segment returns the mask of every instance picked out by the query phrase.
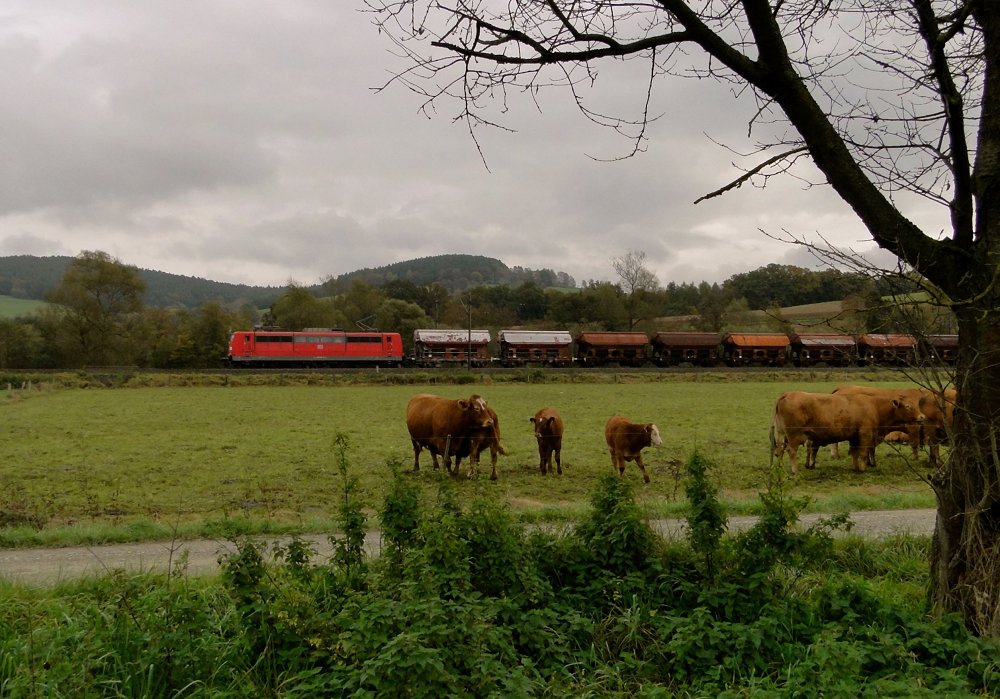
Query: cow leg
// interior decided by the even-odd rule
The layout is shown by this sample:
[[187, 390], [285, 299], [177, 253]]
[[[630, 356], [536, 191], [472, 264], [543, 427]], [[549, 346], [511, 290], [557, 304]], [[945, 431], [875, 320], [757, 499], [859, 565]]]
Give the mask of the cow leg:
[[830, 445], [830, 450], [831, 458], [836, 459], [840, 459], [839, 446], [839, 442], [835, 442]]
[[469, 457], [469, 465], [468, 478], [471, 479], [475, 477], [480, 460], [481, 447], [477, 445], [472, 447]]
[[932, 437], [928, 445], [929, 459], [931, 466], [936, 467], [940, 466], [940, 453], [939, 444], [936, 437]]
[[498, 450], [496, 444], [491, 444], [490, 450], [491, 458], [491, 474], [490, 478], [492, 481], [496, 481], [498, 477], [497, 474], [497, 460]]
[[650, 483], [650, 478], [646, 470], [645, 464], [642, 459], [641, 453], [636, 455], [635, 461], [641, 470], [643, 475], [643, 479], [645, 483]]
[[818, 455], [819, 445], [815, 440], [810, 440], [806, 442], [806, 460], [805, 467], [808, 469], [815, 469], [817, 456]]
[[625, 465], [625, 461], [624, 456], [618, 456], [612, 451], [611, 455], [613, 468], [617, 469], [620, 477], [624, 477]]
[[850, 454], [854, 471], [861, 473], [865, 472], [866, 468], [866, 464], [871, 462], [872, 453], [874, 449], [872, 446], [864, 442], [860, 442], [856, 443], [852, 442], [850, 446]]
[[562, 475], [561, 460], [561, 450], [562, 449], [558, 448], [554, 450], [555, 459], [557, 470], [558, 475]]
[[548, 466], [547, 459], [546, 449], [543, 445], [539, 445], [539, 470], [542, 475], [546, 475]]
[[[419, 456], [421, 448], [420, 444], [415, 440], [411, 440], [413, 448], [414, 454], [414, 471], [419, 471]], [[432, 454], [433, 457], [433, 451]]]
[[799, 444], [789, 441], [786, 439], [780, 444], [780, 452], [778, 456], [780, 466], [782, 456], [784, 451], [787, 450], [789, 457], [790, 468], [793, 476], [798, 475], [798, 461], [797, 457]]

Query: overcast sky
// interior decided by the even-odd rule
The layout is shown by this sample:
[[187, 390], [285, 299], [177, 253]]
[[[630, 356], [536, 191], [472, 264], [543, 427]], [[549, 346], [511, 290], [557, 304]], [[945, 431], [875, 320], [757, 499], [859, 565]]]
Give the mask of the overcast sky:
[[[309, 284], [360, 268], [446, 253], [482, 254], [510, 265], [565, 271], [577, 280], [616, 279], [609, 260], [640, 249], [661, 283], [715, 281], [774, 262], [816, 267], [805, 249], [773, 241], [759, 231], [823, 237], [861, 252], [873, 246], [852, 212], [826, 189], [788, 178], [763, 190], [750, 187], [695, 205], [694, 200], [734, 179], [733, 154], [715, 142], [745, 150], [750, 105], [737, 103], [727, 87], [706, 81], [660, 82], [656, 91], [648, 151], [633, 158], [609, 162], [632, 148], [628, 141], [583, 119], [562, 90], [540, 95], [540, 110], [526, 100], [513, 99], [507, 116], [516, 133], [481, 133], [486, 166], [463, 124], [452, 122], [452, 104], [431, 120], [418, 112], [422, 99], [398, 85], [376, 93], [399, 64], [356, 0], [141, 0], [0, 0], [0, 255], [75, 255], [84, 250], [101, 250], [138, 267], [217, 280], [262, 285]], [[636, 116], [644, 98], [644, 68], [637, 63], [605, 66], [594, 103]], [[916, 208], [910, 216], [932, 233], [938, 213]]]

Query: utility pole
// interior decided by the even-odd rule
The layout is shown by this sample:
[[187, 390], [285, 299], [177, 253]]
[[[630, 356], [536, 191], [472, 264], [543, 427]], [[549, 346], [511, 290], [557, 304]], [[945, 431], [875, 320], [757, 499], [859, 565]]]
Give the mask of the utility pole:
[[467, 363], [467, 368], [471, 373], [472, 367], [472, 293], [470, 288], [469, 295], [469, 299], [467, 307], [468, 313], [468, 340]]
[[459, 300], [468, 312], [467, 358], [467, 367], [471, 372], [472, 368], [472, 292], [470, 288], [468, 296], [468, 304], [459, 293]]

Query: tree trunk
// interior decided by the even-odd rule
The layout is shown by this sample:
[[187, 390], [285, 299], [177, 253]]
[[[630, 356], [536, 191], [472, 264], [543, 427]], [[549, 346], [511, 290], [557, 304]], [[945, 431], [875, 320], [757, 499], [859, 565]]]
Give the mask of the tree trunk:
[[958, 396], [953, 433], [953, 449], [941, 470], [932, 480], [938, 507], [931, 557], [930, 601], [936, 612], [943, 613], [953, 612], [961, 615], [970, 629], [984, 636], [1000, 637], [1000, 450], [1000, 312], [1000, 292], [992, 284], [985, 299], [973, 307], [957, 309], [961, 342], [956, 377]]

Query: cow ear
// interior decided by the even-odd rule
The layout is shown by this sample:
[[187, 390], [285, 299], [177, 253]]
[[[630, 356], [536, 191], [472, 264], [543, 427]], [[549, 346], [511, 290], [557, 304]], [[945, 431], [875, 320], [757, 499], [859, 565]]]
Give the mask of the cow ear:
[[901, 402], [897, 399], [893, 399], [892, 398], [891, 403], [893, 407], [899, 409], [901, 406]]
[[468, 401], [464, 399], [459, 399], [458, 402], [459, 407], [463, 410], [468, 410], [470, 405]]
[[527, 419], [530, 421], [528, 422], [534, 423], [536, 422], [536, 418], [535, 417], [531, 417]]
[[549, 416], [547, 420], [547, 423], [550, 425], [554, 423], [555, 419], [555, 417], [553, 416]]

